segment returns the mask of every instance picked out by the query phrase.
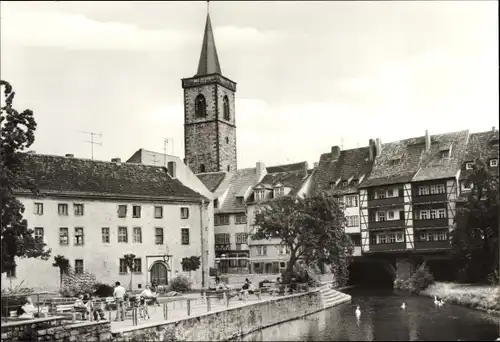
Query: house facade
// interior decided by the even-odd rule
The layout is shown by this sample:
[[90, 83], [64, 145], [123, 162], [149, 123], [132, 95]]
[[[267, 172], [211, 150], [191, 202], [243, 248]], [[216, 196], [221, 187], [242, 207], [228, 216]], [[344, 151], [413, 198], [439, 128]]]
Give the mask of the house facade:
[[[22, 280], [39, 290], [57, 290], [59, 286], [59, 270], [52, 266], [54, 256], [61, 255], [69, 260], [76, 273], [86, 271], [94, 274], [99, 282], [111, 284], [117, 281], [128, 284], [131, 276], [125, 266], [123, 256], [131, 253], [136, 256], [132, 284], [133, 289], [140, 289], [154, 281], [160, 285], [166, 285], [171, 278], [183, 272], [181, 261], [184, 257], [203, 256], [206, 247], [202, 242], [202, 233], [209, 199], [190, 189], [169, 174], [167, 168], [117, 162], [108, 162], [57, 156], [30, 154], [22, 154], [21, 158], [22, 164], [21, 179], [33, 179], [39, 191], [36, 195], [27, 189], [16, 189], [16, 196], [25, 207], [24, 217], [36, 236], [41, 237], [52, 251], [50, 260], [30, 259], [18, 259], [16, 269], [2, 276], [5, 281], [19, 284]], [[209, 265], [203, 264], [201, 268], [191, 274], [194, 286], [202, 287], [202, 274], [208, 274]]]

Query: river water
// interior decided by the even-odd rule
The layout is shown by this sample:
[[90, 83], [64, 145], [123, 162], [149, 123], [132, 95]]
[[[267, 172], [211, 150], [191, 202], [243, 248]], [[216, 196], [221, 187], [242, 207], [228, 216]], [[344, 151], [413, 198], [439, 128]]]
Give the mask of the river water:
[[[441, 307], [436, 307], [431, 298], [425, 297], [402, 295], [390, 290], [377, 290], [355, 289], [347, 292], [352, 295], [352, 303], [342, 305], [299, 319], [264, 329], [242, 337], [241, 341], [376, 341], [380, 340], [407, 341], [492, 341], [499, 337], [499, 317], [464, 307], [446, 303]], [[361, 307], [361, 315], [358, 321], [354, 313], [357, 304]], [[404, 301], [407, 308], [400, 308]]]

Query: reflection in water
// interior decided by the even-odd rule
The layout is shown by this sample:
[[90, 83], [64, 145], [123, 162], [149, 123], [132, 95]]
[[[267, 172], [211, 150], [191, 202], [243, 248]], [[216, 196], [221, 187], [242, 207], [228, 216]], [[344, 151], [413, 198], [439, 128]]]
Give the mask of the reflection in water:
[[[486, 313], [450, 304], [439, 307], [435, 306], [432, 299], [425, 297], [399, 295], [391, 291], [383, 290], [354, 290], [350, 293], [353, 297], [351, 304], [344, 304], [301, 319], [288, 322], [261, 330], [243, 337], [242, 341], [304, 341], [361, 341], [384, 340], [406, 341], [455, 340], [476, 340], [493, 341], [498, 337], [499, 325], [497, 316], [493, 316]], [[361, 308], [362, 314], [357, 321], [354, 310], [358, 304]], [[406, 308], [402, 310], [401, 305], [404, 300]]]

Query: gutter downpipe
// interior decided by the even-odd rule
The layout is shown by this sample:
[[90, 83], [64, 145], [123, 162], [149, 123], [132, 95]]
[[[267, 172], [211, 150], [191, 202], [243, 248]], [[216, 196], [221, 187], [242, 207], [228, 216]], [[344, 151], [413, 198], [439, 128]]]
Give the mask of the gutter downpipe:
[[205, 202], [202, 198], [200, 205], [200, 225], [201, 245], [201, 251], [202, 255], [201, 259], [202, 277], [201, 286], [202, 284], [202, 290], [205, 286], [205, 258], [206, 252], [205, 254], [204, 238], [203, 229], [204, 231], [203, 224], [203, 211]]

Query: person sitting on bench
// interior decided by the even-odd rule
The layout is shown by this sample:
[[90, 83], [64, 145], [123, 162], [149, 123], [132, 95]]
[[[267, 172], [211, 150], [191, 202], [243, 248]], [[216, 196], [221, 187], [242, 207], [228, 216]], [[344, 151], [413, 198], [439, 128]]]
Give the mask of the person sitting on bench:
[[18, 310], [18, 314], [19, 318], [26, 319], [32, 319], [36, 317], [37, 317], [37, 310], [33, 304], [31, 299], [30, 297], [26, 297], [25, 302], [22, 307], [21, 306]]
[[86, 316], [88, 312], [89, 314], [89, 308], [83, 300], [84, 300], [84, 295], [80, 294], [77, 298], [73, 306], [75, 311], [82, 314], [82, 320], [86, 320]]
[[106, 320], [104, 312], [100, 306], [101, 305], [96, 304], [96, 299], [97, 299], [95, 295], [91, 296], [88, 297], [90, 297], [89, 304], [90, 312], [94, 313], [93, 314], [94, 321], [100, 322], [98, 321], [102, 320]]
[[158, 299], [158, 295], [157, 294], [152, 292], [151, 289], [152, 288], [148, 285], [146, 285], [145, 289], [141, 292], [140, 296], [146, 300], [144, 301], [152, 300], [154, 305], [160, 306]]

